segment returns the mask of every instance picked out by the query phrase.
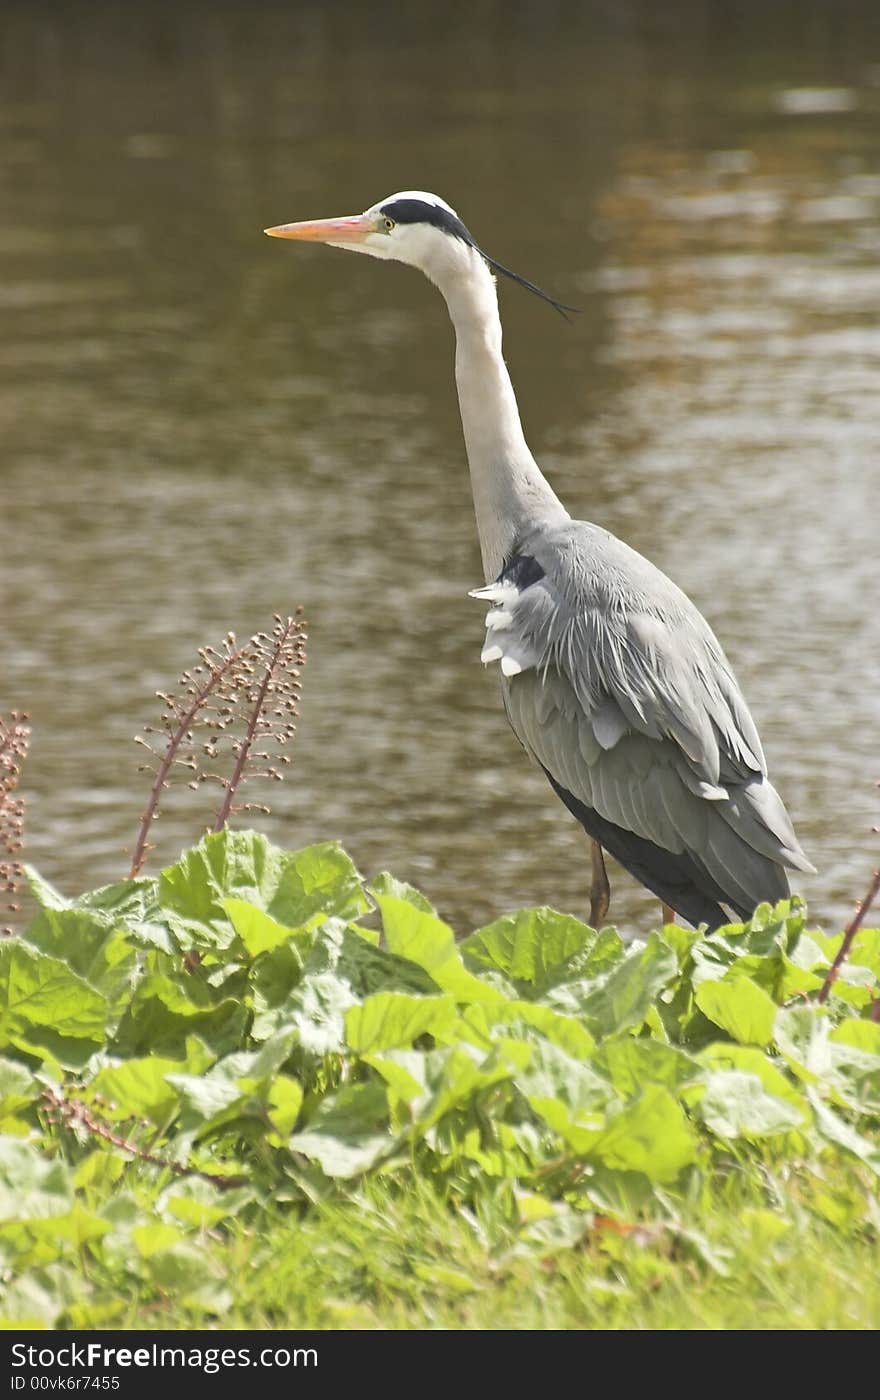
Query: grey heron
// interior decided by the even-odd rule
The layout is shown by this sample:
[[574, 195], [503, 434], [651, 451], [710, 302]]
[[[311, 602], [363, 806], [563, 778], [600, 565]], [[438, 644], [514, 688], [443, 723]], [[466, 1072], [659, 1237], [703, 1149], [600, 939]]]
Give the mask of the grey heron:
[[279, 225], [265, 230], [269, 236], [321, 243], [415, 266], [435, 284], [445, 299], [456, 337], [455, 374], [485, 579], [473, 595], [489, 604], [482, 662], [499, 664], [504, 707], [515, 735], [592, 841], [591, 923], [600, 923], [609, 905], [602, 847], [672, 910], [695, 925], [720, 926], [734, 914], [746, 920], [761, 901], [776, 901], [790, 893], [786, 868], [811, 871], [781, 799], [769, 780], [759, 735], [726, 657], [709, 624], [682, 590], [645, 558], [599, 525], [572, 519], [539, 468], [526, 442], [504, 356], [494, 271], [512, 278], [562, 311], [571, 310], [485, 253], [453, 209], [435, 194], [407, 190], [388, 197], [359, 215]]

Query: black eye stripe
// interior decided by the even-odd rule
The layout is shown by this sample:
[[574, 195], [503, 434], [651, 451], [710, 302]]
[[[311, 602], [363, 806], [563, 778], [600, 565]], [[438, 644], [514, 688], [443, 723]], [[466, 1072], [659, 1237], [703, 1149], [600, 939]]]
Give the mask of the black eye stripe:
[[380, 207], [380, 211], [384, 216], [392, 218], [395, 222], [403, 224], [428, 223], [460, 239], [469, 246], [475, 246], [474, 239], [462, 221], [448, 210], [425, 201], [410, 199], [403, 199], [390, 202]]

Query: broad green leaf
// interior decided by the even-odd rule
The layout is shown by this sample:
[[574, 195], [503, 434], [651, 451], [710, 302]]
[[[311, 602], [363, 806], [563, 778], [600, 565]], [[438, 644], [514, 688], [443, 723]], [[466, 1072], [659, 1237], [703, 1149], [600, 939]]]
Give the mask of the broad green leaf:
[[880, 990], [875, 972], [865, 966], [853, 963], [845, 962], [839, 970], [831, 988], [830, 1007], [835, 1008], [842, 1005], [851, 1007], [857, 1011], [869, 1010], [873, 1005]]
[[0, 1121], [14, 1114], [37, 1098], [42, 1090], [42, 1086], [29, 1069], [18, 1061], [0, 1057]]
[[398, 992], [381, 992], [368, 997], [362, 1004], [350, 1008], [345, 1016], [345, 1036], [349, 1049], [358, 1054], [381, 1051], [393, 1047], [409, 1047], [421, 1035], [428, 1032], [435, 1036], [444, 1034], [456, 1021], [456, 1007], [453, 998], [449, 995], [429, 997], [413, 996]]
[[657, 995], [678, 973], [677, 955], [656, 934], [652, 934], [645, 945], [631, 948], [620, 962], [593, 984], [584, 980], [575, 985], [555, 988], [552, 997], [561, 1010], [576, 1010], [586, 1021], [591, 1032], [599, 1038], [642, 1025], [648, 1010]]
[[627, 954], [627, 946], [615, 928], [609, 926], [600, 930], [591, 945], [580, 953], [574, 954], [567, 964], [558, 970], [560, 975], [553, 978], [554, 984], [563, 979], [571, 980], [577, 977], [589, 980], [598, 978], [611, 971], [624, 960]]
[[766, 992], [744, 976], [727, 980], [701, 983], [696, 992], [696, 1002], [703, 1014], [727, 1032], [739, 1043], [764, 1046], [771, 1040], [777, 1008]]
[[880, 1115], [880, 1023], [852, 1018], [848, 1018], [836, 1026], [830, 1033], [827, 1048], [831, 1063], [822, 1086], [827, 1095], [860, 1113]]
[[394, 1147], [394, 1138], [387, 1132], [365, 1132], [361, 1135], [338, 1133], [315, 1129], [306, 1129], [290, 1137], [289, 1144], [291, 1150], [302, 1154], [317, 1163], [326, 1176], [333, 1178], [348, 1179], [361, 1175], [377, 1164]]
[[286, 1074], [276, 1074], [272, 1080], [267, 1096], [267, 1104], [268, 1116], [279, 1139], [286, 1139], [292, 1131], [298, 1119], [304, 1098], [302, 1086], [296, 1080]]
[[220, 903], [251, 958], [255, 958], [260, 954], [294, 939], [299, 931], [283, 925], [253, 904], [240, 899], [224, 898]]
[[167, 1212], [190, 1228], [209, 1229], [230, 1214], [225, 1205], [217, 1204], [216, 1190], [213, 1202], [196, 1201], [186, 1197], [177, 1196], [168, 1199], [166, 1205]]
[[866, 966], [874, 973], [876, 978], [880, 980], [880, 928], [862, 928], [857, 933], [851, 945], [849, 960], [856, 964]]
[[830, 1041], [851, 1046], [872, 1055], [880, 1056], [880, 1022], [854, 1018], [847, 1018], [834, 1027], [829, 1036]]
[[[841, 970], [841, 975], [847, 966], [854, 965], [866, 967], [874, 973], [875, 978], [880, 978], [880, 929], [862, 928], [856, 934], [851, 944], [847, 959]], [[829, 936], [812, 931], [812, 936], [823, 950], [830, 964], [839, 951], [843, 939], [843, 934]]]
[[824, 980], [824, 973], [803, 968], [784, 955], [779, 958], [779, 974], [772, 990], [773, 999], [781, 1005], [796, 997], [808, 997], [819, 990]]
[[823, 1138], [851, 1154], [866, 1164], [876, 1175], [880, 1176], [880, 1147], [860, 1133], [825, 1104], [814, 1087], [808, 1085], [807, 1094], [814, 1112], [817, 1130]]
[[757, 1138], [788, 1131], [803, 1125], [804, 1111], [787, 1096], [783, 1098], [767, 1091], [758, 1075], [741, 1069], [718, 1069], [707, 1072], [704, 1091], [696, 1105], [697, 1112], [710, 1129], [722, 1138], [733, 1139], [738, 1137]]
[[283, 1023], [283, 1012], [280, 1011], [301, 979], [304, 965], [301, 952], [290, 943], [284, 943], [262, 955], [254, 964], [249, 978], [254, 1014], [251, 1035], [255, 1041], [260, 1042], [270, 1037]]
[[613, 1118], [606, 1129], [591, 1146], [590, 1155], [614, 1170], [641, 1172], [653, 1181], [662, 1183], [674, 1181], [684, 1167], [697, 1159], [697, 1139], [682, 1109], [663, 1085], [648, 1085], [638, 1097], [625, 1105]]
[[67, 1039], [85, 1039], [97, 1044], [102, 1041], [107, 1017], [107, 1002], [103, 995], [70, 969], [66, 963], [42, 953], [22, 942], [8, 943], [0, 949], [0, 1044], [16, 1037], [23, 1037], [31, 1044], [46, 1044], [53, 1054], [58, 1054], [59, 1046]]
[[103, 1149], [95, 1149], [78, 1163], [73, 1174], [74, 1185], [80, 1190], [86, 1192], [93, 1191], [105, 1197], [115, 1193], [128, 1167], [129, 1158]]
[[165, 1078], [179, 1093], [189, 1113], [184, 1115], [184, 1121], [190, 1128], [194, 1121], [215, 1129], [234, 1118], [250, 1115], [265, 1117], [273, 1075], [278, 1065], [283, 1063], [296, 1036], [291, 1027], [286, 1034], [277, 1036], [258, 1052], [244, 1051], [227, 1055], [200, 1075], [169, 1073]]
[[[398, 991], [436, 994], [437, 987], [426, 973], [408, 961], [374, 945], [359, 935], [355, 928], [332, 918], [314, 935], [314, 943], [305, 960], [300, 978], [290, 993], [267, 1014], [261, 1014], [254, 1031], [258, 1039], [273, 1030], [287, 1026], [294, 1028], [303, 1048], [315, 1054], [341, 1053], [345, 1046], [345, 1013], [366, 997], [380, 991]], [[278, 958], [279, 949], [266, 957]]]
[[185, 1058], [188, 1037], [198, 1035], [217, 1057], [240, 1044], [244, 1028], [250, 1018], [247, 1007], [232, 997], [219, 998], [204, 983], [182, 973], [173, 979], [157, 972], [147, 977], [138, 985], [131, 1003], [120, 1023], [114, 1042], [114, 1051], [121, 1055], [136, 1056], [152, 1052], [175, 1059]]
[[595, 1047], [595, 1040], [576, 1017], [563, 1014], [542, 1004], [529, 1001], [512, 1000], [496, 1003], [472, 1004], [464, 1008], [448, 1039], [457, 1034], [459, 1038], [470, 1039], [486, 1048], [490, 1047], [499, 1033], [520, 1037], [530, 1038], [529, 1031], [538, 1033], [576, 1059], [589, 1059]]
[[185, 853], [178, 863], [161, 872], [159, 894], [161, 905], [188, 921], [220, 929], [229, 925], [222, 901], [230, 896], [252, 903], [288, 928], [299, 928], [316, 916], [353, 917], [369, 908], [356, 868], [341, 848], [328, 842], [293, 853], [281, 851], [258, 832], [226, 830], [206, 836], [196, 847]]
[[749, 980], [767, 994], [775, 1004], [781, 1004], [794, 997], [807, 995], [822, 986], [823, 974], [810, 971], [798, 966], [779, 948], [775, 948], [768, 955], [748, 953], [734, 959], [726, 975], [726, 980], [731, 981], [737, 978]]
[[394, 1148], [395, 1140], [388, 1127], [388, 1103], [385, 1087], [375, 1081], [346, 1087], [329, 1099], [325, 1099], [304, 1129], [289, 1138], [289, 1148], [317, 1162], [326, 1176], [345, 1179], [362, 1174]]
[[739, 952], [770, 956], [780, 950], [785, 952], [802, 931], [804, 924], [803, 907], [797, 897], [780, 901], [773, 905], [765, 902], [757, 906], [751, 919], [745, 924], [727, 926], [722, 932], [730, 943], [740, 943]]
[[732, 946], [722, 935], [725, 930], [716, 930], [710, 938], [704, 938], [692, 946], [690, 954], [693, 965], [690, 981], [695, 989], [707, 981], [714, 981], [723, 979], [731, 966], [741, 955], [741, 949]]
[[695, 1058], [681, 1050], [655, 1039], [636, 1039], [629, 1036], [607, 1039], [593, 1060], [595, 1068], [608, 1076], [616, 1092], [624, 1098], [635, 1097], [646, 1084], [663, 1084], [674, 1093], [684, 1085], [691, 1083], [701, 1075], [701, 1067]]
[[49, 908], [40, 912], [28, 927], [26, 939], [28, 946], [63, 961], [75, 972], [88, 977], [89, 967], [112, 932], [113, 924], [103, 913], [69, 907], [60, 909]]
[[438, 1049], [427, 1054], [425, 1061], [431, 1096], [420, 1105], [416, 1125], [418, 1131], [423, 1134], [450, 1112], [467, 1106], [482, 1092], [512, 1079], [531, 1059], [532, 1047], [505, 1039], [487, 1055], [474, 1054], [469, 1048]]
[[427, 1054], [423, 1051], [393, 1049], [382, 1054], [368, 1054], [363, 1057], [365, 1062], [377, 1071], [395, 1096], [407, 1105], [412, 1105], [429, 1094]]
[[197, 846], [184, 853], [178, 862], [162, 871], [159, 884], [159, 897], [161, 905], [188, 920], [208, 926], [214, 922], [227, 923], [223, 899], [230, 896], [245, 899], [265, 909], [278, 887], [282, 870], [282, 853], [263, 836], [254, 832], [225, 830], [206, 836]]
[[798, 1006], [778, 1009], [774, 1022], [773, 1037], [780, 1052], [798, 1077], [810, 1083], [829, 1071], [831, 1066], [831, 1055], [829, 1047], [829, 1035], [830, 1025], [824, 1008], [817, 1006]]
[[527, 1066], [516, 1075], [515, 1084], [534, 1111], [577, 1152], [587, 1151], [606, 1125], [606, 1109], [617, 1102], [613, 1087], [590, 1066], [574, 1060], [555, 1044], [532, 1045]]
[[300, 1044], [305, 1050], [317, 1055], [343, 1052], [345, 1045], [345, 1014], [359, 1003], [348, 982], [334, 972], [322, 972], [304, 978], [275, 1016], [275, 1026], [288, 1026], [295, 1031]]
[[357, 868], [344, 850], [336, 843], [321, 843], [293, 853], [283, 853], [281, 878], [266, 909], [272, 917], [291, 928], [298, 928], [307, 923], [321, 921], [332, 916], [348, 920], [368, 912], [370, 907]]
[[176, 1089], [185, 1103], [201, 1121], [209, 1121], [240, 1102], [243, 1096], [240, 1087], [221, 1064], [202, 1076], [170, 1073], [166, 1076], [168, 1083]]
[[536, 985], [544, 985], [550, 973], [596, 941], [596, 932], [574, 918], [547, 907], [541, 907], [512, 913], [476, 931], [461, 945], [466, 961], [478, 967], [495, 968], [516, 981]]
[[696, 1057], [700, 1064], [711, 1069], [732, 1069], [741, 1070], [754, 1075], [768, 1093], [791, 1104], [804, 1122], [809, 1121], [809, 1108], [801, 1091], [759, 1048], [724, 1042], [716, 1042], [700, 1050]]
[[42, 877], [34, 867], [25, 864], [24, 868], [29, 887], [36, 901], [43, 909], [58, 910], [70, 908], [71, 902]]
[[201, 1047], [191, 1061], [152, 1056], [133, 1058], [118, 1065], [100, 1070], [90, 1087], [106, 1101], [105, 1113], [115, 1118], [149, 1118], [158, 1125], [163, 1125], [178, 1102], [178, 1095], [166, 1080], [169, 1074], [187, 1072], [197, 1074], [208, 1067], [213, 1057]]
[[686, 928], [678, 924], [665, 925], [661, 931], [663, 942], [673, 949], [677, 956], [680, 966], [684, 966], [686, 961], [695, 945], [706, 937], [697, 930]]
[[817, 967], [827, 968], [827, 959], [821, 946], [804, 930], [789, 945], [787, 956], [798, 968], [809, 971]]
[[73, 1204], [72, 1187], [67, 1169], [61, 1161], [47, 1159], [36, 1143], [0, 1136], [0, 1221], [21, 1221], [66, 1215]]
[[474, 975], [465, 968], [451, 928], [436, 917], [395, 896], [377, 894], [386, 941], [391, 952], [412, 962], [426, 971], [436, 985], [462, 1002], [487, 1002], [503, 1000], [503, 993]]
[[792, 1222], [783, 1218], [776, 1212], [762, 1208], [748, 1208], [743, 1210], [740, 1217], [743, 1225], [760, 1247], [771, 1245], [790, 1231], [792, 1227]]
[[268, 1040], [255, 1052], [244, 1052], [236, 1057], [239, 1067], [237, 1071], [243, 1082], [271, 1077], [286, 1061], [296, 1040], [296, 1036], [292, 1028], [287, 1028]]
[[329, 919], [318, 932], [304, 968], [304, 977], [323, 971], [333, 971], [348, 983], [358, 1000], [378, 992], [393, 990], [418, 994], [436, 995], [437, 986], [427, 972], [410, 960], [376, 944], [362, 935], [356, 925]]
[[204, 981], [194, 976], [185, 975], [182, 970], [174, 977], [158, 973], [144, 978], [137, 990], [138, 997], [143, 1000], [155, 998], [177, 1016], [194, 1019], [205, 1012], [216, 1009], [218, 999]]
[[59, 910], [43, 910], [29, 925], [26, 945], [58, 959], [107, 999], [105, 1019], [108, 1033], [112, 1033], [128, 998], [138, 959], [138, 950], [129, 940], [124, 929], [118, 926], [105, 914], [77, 908]]
[[380, 896], [388, 895], [405, 901], [413, 905], [417, 909], [423, 912], [435, 915], [437, 911], [427, 898], [416, 888], [404, 881], [399, 880], [387, 871], [382, 871], [368, 886], [368, 893], [376, 899]]
[[157, 912], [158, 892], [158, 880], [154, 878], [140, 877], [98, 888], [81, 896], [74, 901], [75, 907], [102, 913], [116, 923], [123, 922], [128, 925], [145, 921]]
[[190, 946], [189, 940], [180, 941], [174, 919], [157, 921], [132, 921], [126, 925], [126, 934], [129, 941], [139, 949], [156, 949], [165, 954], [181, 956]]

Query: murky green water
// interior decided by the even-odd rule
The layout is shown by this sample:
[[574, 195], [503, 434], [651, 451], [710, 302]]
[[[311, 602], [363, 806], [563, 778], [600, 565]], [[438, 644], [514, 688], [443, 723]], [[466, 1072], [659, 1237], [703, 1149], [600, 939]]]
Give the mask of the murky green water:
[[[584, 913], [588, 872], [584, 839], [507, 733], [492, 677], [481, 670], [482, 610], [465, 595], [481, 574], [453, 386], [451, 330], [438, 294], [411, 270], [263, 239], [264, 225], [355, 211], [402, 187], [432, 188], [448, 198], [495, 256], [585, 309], [572, 327], [515, 287], [502, 291], [507, 353], [532, 448], [572, 510], [619, 533], [680, 581], [717, 627], [759, 723], [772, 771], [820, 874], [801, 883], [818, 918], [843, 918], [877, 860], [878, 802], [880, 406], [880, 31], [874, 6], [781, 6], [689, 4], [358, 5], [55, 6], [6, 2], [0, 27], [0, 589], [3, 625], [0, 709], [28, 708], [36, 730], [27, 775], [31, 859], [67, 892], [124, 874], [146, 790], [131, 737], [156, 709], [149, 696], [229, 628], [244, 636], [303, 602], [313, 627], [296, 766], [261, 825], [281, 844], [339, 837], [367, 872], [386, 866], [419, 884], [460, 929], [516, 905], [545, 902]], [[159, 822], [154, 866], [197, 835], [206, 813], [189, 793]], [[618, 871], [613, 913], [646, 923], [654, 903]]]

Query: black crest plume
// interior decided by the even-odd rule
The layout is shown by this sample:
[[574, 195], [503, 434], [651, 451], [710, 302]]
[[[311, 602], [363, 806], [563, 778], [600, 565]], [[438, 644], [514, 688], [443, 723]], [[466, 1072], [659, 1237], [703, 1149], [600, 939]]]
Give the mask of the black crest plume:
[[428, 223], [459, 239], [477, 252], [493, 270], [504, 275], [549, 304], [568, 321], [571, 314], [579, 314], [580, 309], [565, 304], [546, 292], [535, 284], [488, 255], [478, 244], [462, 221], [450, 209], [418, 199], [403, 199], [387, 202], [380, 211], [398, 223]]

